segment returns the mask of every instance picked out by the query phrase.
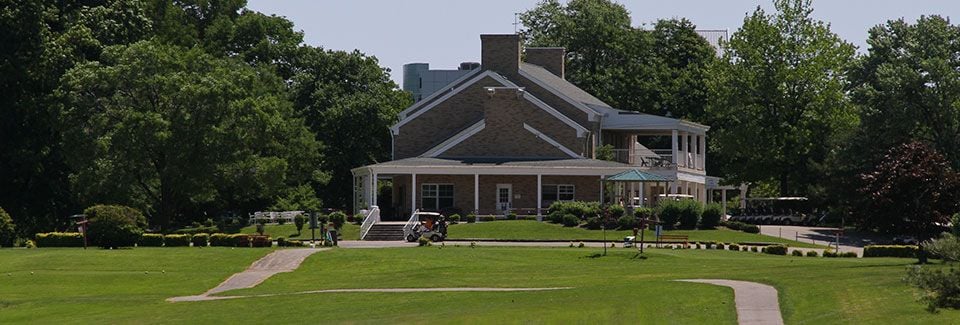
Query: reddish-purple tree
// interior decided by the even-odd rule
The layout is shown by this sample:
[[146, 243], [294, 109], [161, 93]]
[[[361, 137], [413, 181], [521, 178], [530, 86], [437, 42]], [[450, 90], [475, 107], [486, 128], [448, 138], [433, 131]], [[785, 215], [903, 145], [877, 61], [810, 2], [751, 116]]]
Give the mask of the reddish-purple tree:
[[[950, 168], [950, 163], [943, 156], [922, 142], [914, 141], [891, 148], [873, 170], [860, 176], [865, 185], [861, 190], [866, 197], [863, 211], [857, 214], [861, 216], [861, 226], [887, 233], [909, 234], [916, 235], [918, 240], [925, 240], [935, 234], [938, 228], [937, 223], [944, 225], [948, 223], [952, 215], [960, 209], [958, 202], [960, 187], [960, 176]], [[921, 256], [921, 264], [926, 259]]]

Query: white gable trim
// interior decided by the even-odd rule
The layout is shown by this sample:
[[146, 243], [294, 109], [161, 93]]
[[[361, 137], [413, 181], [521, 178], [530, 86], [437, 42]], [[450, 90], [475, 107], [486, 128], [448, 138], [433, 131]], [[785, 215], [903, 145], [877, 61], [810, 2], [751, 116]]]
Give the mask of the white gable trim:
[[478, 68], [467, 73], [455, 80], [450, 83], [451, 87], [442, 90], [436, 91], [427, 97], [422, 99], [399, 113], [399, 119], [401, 120], [405, 119], [408, 114], [430, 102], [434, 99], [441, 96], [449, 90], [455, 89], [460, 83], [472, 77], [477, 74], [481, 70]]
[[537, 130], [528, 124], [524, 123], [523, 125], [526, 130], [532, 133], [541, 139], [547, 142], [568, 155], [574, 158], [582, 158], [581, 156], [569, 149], [564, 146], [548, 136]]
[[485, 119], [480, 121], [442, 142], [433, 148], [421, 155], [421, 157], [436, 157], [446, 151], [455, 146], [484, 129], [485, 127]]
[[588, 121], [598, 121], [600, 116], [599, 112], [595, 111], [584, 104], [574, 100], [552, 87], [533, 76], [521, 69], [519, 70], [519, 74], [527, 79], [532, 81], [539, 86], [543, 88], [579, 109], [588, 115]]
[[528, 92], [525, 92], [523, 97], [545, 111], [563, 122], [569, 126], [577, 130], [577, 137], [585, 137], [589, 133], [588, 129], [580, 125], [545, 103]]
[[459, 87], [453, 88], [451, 91], [447, 92], [441, 97], [429, 103], [429, 104], [407, 116], [390, 128], [394, 135], [398, 135], [400, 127], [413, 120], [419, 116], [467, 88], [471, 85], [481, 80], [486, 77], [490, 77], [507, 87], [517, 87], [516, 85], [493, 71], [487, 70], [482, 73], [474, 77]]

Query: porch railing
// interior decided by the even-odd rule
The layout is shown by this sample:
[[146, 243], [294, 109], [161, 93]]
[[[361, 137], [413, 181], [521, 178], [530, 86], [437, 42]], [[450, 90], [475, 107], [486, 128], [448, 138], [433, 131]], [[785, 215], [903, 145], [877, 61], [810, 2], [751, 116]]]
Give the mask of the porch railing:
[[419, 226], [419, 218], [416, 218], [419, 212], [419, 208], [412, 213], [410, 218], [404, 226], [403, 230], [404, 232], [404, 239], [406, 239], [409, 235], [413, 234], [415, 229]]
[[361, 227], [360, 239], [363, 240], [370, 230], [374, 224], [379, 223], [381, 218], [380, 215], [380, 210], [378, 206], [371, 206], [371, 208], [368, 212], [363, 221]]
[[656, 154], [651, 156], [649, 151], [632, 150], [628, 149], [613, 149], [614, 160], [620, 162], [636, 166], [656, 168], [664, 168], [675, 167], [676, 165], [673, 159], [672, 150], [668, 149], [655, 149], [649, 150]]

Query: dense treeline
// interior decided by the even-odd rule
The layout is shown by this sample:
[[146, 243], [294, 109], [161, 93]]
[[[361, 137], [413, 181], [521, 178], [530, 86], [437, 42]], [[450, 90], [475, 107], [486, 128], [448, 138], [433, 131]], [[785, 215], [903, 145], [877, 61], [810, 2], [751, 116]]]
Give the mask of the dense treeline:
[[689, 21], [681, 19], [661, 20], [648, 27], [633, 27], [626, 8], [609, 0], [574, 0], [563, 4], [555, 0], [546, 0], [521, 15], [528, 44], [567, 47], [567, 78], [618, 108], [685, 118], [710, 125], [707, 166], [710, 174], [725, 177], [728, 183], [749, 182], [754, 196], [809, 196], [818, 208], [829, 209], [831, 218], [858, 221], [861, 226], [883, 231], [921, 231], [916, 221], [947, 223], [950, 215], [960, 211], [960, 182], [955, 171], [960, 168], [960, 27], [937, 15], [923, 17], [911, 24], [901, 19], [887, 22], [871, 29], [864, 54], [831, 31], [828, 24], [813, 18], [810, 0], [774, 0], [774, 13], [756, 8], [722, 45], [718, 57]]
[[398, 111], [410, 103], [408, 95], [400, 91], [374, 57], [358, 52], [329, 51], [303, 44], [303, 37], [288, 20], [245, 9], [245, 1], [89, 0], [84, 1], [0, 0], [0, 73], [0, 205], [10, 213], [24, 235], [66, 226], [66, 217], [94, 204], [123, 204], [143, 210], [153, 228], [165, 228], [232, 213], [243, 213], [272, 206], [287, 209], [346, 206], [350, 196], [349, 167], [388, 159], [389, 135], [386, 129]]

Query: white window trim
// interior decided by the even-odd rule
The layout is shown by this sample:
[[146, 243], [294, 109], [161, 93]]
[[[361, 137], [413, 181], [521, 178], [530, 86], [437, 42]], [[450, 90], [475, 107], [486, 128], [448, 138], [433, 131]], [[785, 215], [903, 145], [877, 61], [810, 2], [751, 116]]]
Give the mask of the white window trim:
[[494, 72], [487, 70], [471, 79], [459, 87], [454, 88], [436, 100], [432, 101], [421, 109], [414, 112], [391, 127], [391, 130], [394, 135], [398, 135], [400, 132], [400, 127], [406, 124], [445, 101], [451, 97], [457, 94], [471, 85], [481, 80], [486, 77], [489, 77], [504, 85], [504, 86], [517, 88], [518, 86]]
[[[448, 185], [452, 187], [454, 193], [449, 197], [455, 201], [456, 190], [453, 183], [420, 183], [420, 205], [421, 209], [427, 208], [431, 208], [436, 209], [438, 212], [442, 207], [439, 206], [439, 201], [441, 197], [439, 194], [439, 186]], [[435, 207], [425, 207], [423, 200], [429, 197], [425, 195], [424, 186], [437, 186], [437, 195], [428, 198], [435, 198], [437, 203]]]
[[482, 120], [474, 124], [455, 135], [442, 142], [421, 155], [424, 157], [436, 157], [448, 150], [459, 144], [468, 138], [483, 130], [485, 127], [485, 120]]
[[568, 155], [574, 158], [582, 158], [577, 153], [567, 148], [558, 142], [541, 132], [529, 125], [525, 123], [523, 125], [525, 129], [537, 136], [539, 138], [547, 142], [563, 152]]
[[[542, 184], [541, 189], [541, 193], [543, 187], [554, 187], [556, 190], [556, 198], [552, 200], [544, 199], [542, 193], [540, 200], [543, 202], [547, 201], [556, 202], [570, 202], [576, 200], [576, 186], [573, 184]], [[559, 188], [562, 186], [568, 186], [574, 189], [572, 193], [573, 197], [571, 200], [559, 200], [560, 193]]]

